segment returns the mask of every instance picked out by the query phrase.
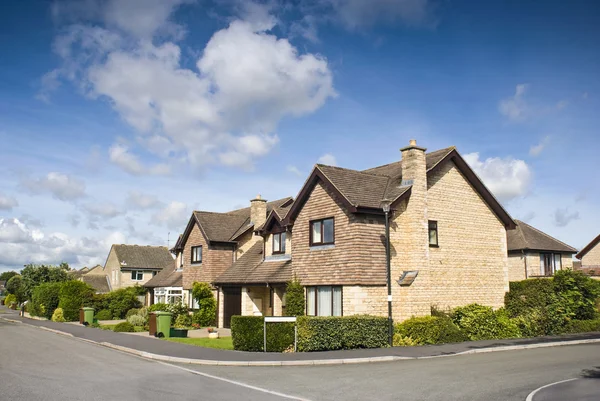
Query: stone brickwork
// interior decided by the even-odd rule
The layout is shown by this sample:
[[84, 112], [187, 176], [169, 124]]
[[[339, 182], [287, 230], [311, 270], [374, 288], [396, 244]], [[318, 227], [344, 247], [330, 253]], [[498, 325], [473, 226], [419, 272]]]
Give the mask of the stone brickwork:
[[[208, 246], [204, 237], [198, 226], [195, 224], [184, 246], [183, 257], [184, 262], [183, 273], [183, 289], [191, 289], [194, 282], [205, 282], [212, 283], [214, 279], [224, 272], [226, 269], [230, 267], [233, 261], [234, 253], [233, 246], [223, 245], [212, 245]], [[191, 263], [191, 250], [193, 246], [202, 246], [202, 263]]]
[[218, 306], [217, 317], [218, 323], [217, 321], [217, 326], [220, 328], [224, 327], [224, 293], [222, 288], [218, 288], [216, 296]]
[[596, 246], [591, 249], [582, 257], [581, 261], [582, 267], [600, 267], [600, 244], [599, 242]]
[[[515, 253], [509, 255], [509, 281], [517, 281], [524, 280], [527, 278], [538, 277], [542, 274], [540, 262], [540, 253], [533, 251], [526, 251], [524, 255]], [[571, 254], [563, 253], [561, 255], [561, 261], [562, 269], [573, 270], [573, 262]], [[527, 276], [525, 276], [525, 270], [527, 267]]]
[[[318, 182], [294, 222], [292, 254], [294, 272], [303, 285], [355, 285], [359, 284], [370, 285], [385, 284], [385, 247], [380, 237], [385, 233], [383, 218], [376, 216], [366, 217], [349, 213], [335, 194]], [[319, 247], [310, 247], [309, 240], [310, 220], [334, 217], [335, 244], [331, 246]]]
[[[270, 233], [266, 235], [265, 246], [265, 256], [272, 256], [273, 254], [273, 234]], [[292, 233], [290, 232], [286, 232], [285, 254], [287, 255], [291, 255], [292, 253]]]
[[258, 241], [263, 241], [262, 237], [254, 234], [252, 230], [250, 230], [238, 238], [237, 242], [238, 242], [236, 249], [235, 256], [236, 261], [240, 257], [254, 245]]
[[265, 286], [263, 287], [242, 287], [242, 316], [248, 316], [259, 315], [268, 316], [272, 315], [269, 305], [270, 289]]
[[143, 271], [143, 280], [132, 280], [131, 275], [131, 270], [122, 271], [120, 262], [117, 257], [116, 253], [112, 247], [101, 275], [107, 275], [111, 285], [111, 289], [114, 290], [138, 285], [142, 285], [149, 281], [154, 275], [152, 271]]
[[509, 254], [508, 258], [509, 270], [509, 282], [516, 281], [520, 281], [525, 279], [525, 264], [526, 256], [520, 253], [516, 253], [512, 254]]
[[342, 291], [342, 301], [343, 313], [345, 316], [361, 314], [367, 314], [381, 316], [387, 316], [387, 286], [343, 286]]

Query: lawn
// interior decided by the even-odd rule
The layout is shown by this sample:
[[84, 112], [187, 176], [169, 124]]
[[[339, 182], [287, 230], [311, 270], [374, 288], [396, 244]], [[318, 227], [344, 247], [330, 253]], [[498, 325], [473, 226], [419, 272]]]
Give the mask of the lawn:
[[[112, 325], [100, 325], [100, 329], [114, 331], [116, 324]], [[134, 327], [135, 332], [142, 332], [146, 331], [143, 327], [137, 326]]]
[[203, 347], [228, 350], [233, 350], [232, 337], [222, 337], [217, 339], [203, 338], [169, 338], [164, 340]]

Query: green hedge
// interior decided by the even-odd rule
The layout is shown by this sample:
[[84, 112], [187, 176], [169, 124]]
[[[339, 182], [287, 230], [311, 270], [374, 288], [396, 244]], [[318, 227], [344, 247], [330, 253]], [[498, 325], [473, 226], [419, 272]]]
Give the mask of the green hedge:
[[98, 311], [96, 315], [97, 320], [112, 320], [112, 315], [111, 311], [107, 309], [103, 309], [103, 310]]
[[67, 321], [78, 321], [80, 308], [91, 302], [94, 294], [94, 289], [84, 282], [78, 281], [69, 281], [62, 283], [59, 294], [59, 308], [63, 309], [64, 319]]
[[123, 322], [116, 325], [113, 330], [115, 332], [134, 332], [135, 330], [134, 326], [131, 323], [127, 322]]
[[[258, 352], [263, 351], [264, 339], [264, 317], [260, 316], [232, 316], [231, 321], [231, 333], [234, 350]], [[272, 352], [282, 352], [294, 344], [294, 323], [267, 323], [267, 351]]]
[[127, 311], [134, 308], [140, 308], [142, 305], [137, 296], [138, 292], [138, 288], [134, 287], [128, 287], [112, 291], [106, 295], [105, 301], [106, 303], [106, 309], [110, 309], [113, 318], [122, 319], [126, 317]]
[[490, 307], [477, 304], [471, 304], [466, 306], [455, 308], [452, 313], [452, 319], [454, 323], [472, 341], [481, 340], [516, 338], [521, 337], [521, 333], [516, 323], [510, 319], [506, 311], [502, 308], [496, 311]]
[[365, 315], [356, 315], [341, 317], [323, 317], [301, 316], [297, 319], [298, 331], [298, 351], [307, 352], [346, 349], [369, 348], [378, 348], [388, 346], [388, 321], [386, 317], [381, 317]]
[[600, 319], [596, 319], [592, 320], [575, 320], [571, 321], [567, 324], [565, 329], [565, 333], [575, 333], [596, 332], [600, 332]]
[[526, 315], [532, 308], [543, 308], [547, 306], [549, 301], [555, 297], [554, 284], [552, 279], [529, 279], [521, 281], [509, 283], [509, 291], [505, 295], [505, 307], [510, 317], [514, 317]]
[[416, 345], [441, 344], [446, 343], [451, 343], [467, 341], [468, 337], [447, 317], [429, 316], [423, 317], [413, 317], [395, 326], [396, 342], [402, 342], [402, 344], [398, 343], [397, 345], [411, 344], [411, 340]]
[[30, 313], [35, 316], [43, 317], [50, 320], [55, 310], [59, 304], [59, 295], [63, 283], [59, 282], [54, 283], [45, 283], [38, 286], [33, 289], [31, 302], [28, 304], [30, 308]]

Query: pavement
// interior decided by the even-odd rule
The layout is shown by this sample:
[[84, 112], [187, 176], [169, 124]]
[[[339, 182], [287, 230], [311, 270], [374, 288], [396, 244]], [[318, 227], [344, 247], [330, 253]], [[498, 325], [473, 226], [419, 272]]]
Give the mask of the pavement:
[[265, 366], [332, 364], [380, 362], [408, 359], [428, 358], [463, 354], [489, 352], [542, 347], [600, 342], [600, 333], [588, 333], [560, 336], [502, 340], [491, 340], [427, 346], [348, 350], [305, 353], [256, 353], [214, 349], [164, 341], [157, 341], [154, 337], [136, 335], [135, 336], [76, 325], [24, 318], [4, 308], [9, 314], [0, 314], [0, 318], [7, 318], [34, 326], [61, 332], [71, 336], [152, 359], [173, 362], [207, 365], [253, 366]]
[[169, 399], [188, 400], [208, 399], [231, 400], [354, 400], [375, 399], [379, 400], [476, 401], [524, 401], [533, 392], [546, 385], [571, 379], [567, 387], [554, 386], [546, 387], [534, 394], [532, 401], [565, 400], [572, 401], [597, 400], [598, 370], [600, 347], [598, 343], [489, 353], [465, 354], [447, 358], [409, 359], [386, 363], [307, 366], [255, 367], [209, 366], [158, 362], [123, 353], [69, 336], [59, 335], [24, 324], [14, 323], [0, 319], [0, 399], [33, 400], [140, 400], [149, 401]]

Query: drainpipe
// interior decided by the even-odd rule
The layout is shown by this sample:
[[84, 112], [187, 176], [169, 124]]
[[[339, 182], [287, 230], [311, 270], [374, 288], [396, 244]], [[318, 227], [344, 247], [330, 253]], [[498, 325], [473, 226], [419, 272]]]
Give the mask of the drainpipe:
[[525, 279], [528, 279], [528, 272], [527, 259], [527, 255], [523, 249], [522, 252], [522, 253], [524, 257], [525, 273]]

